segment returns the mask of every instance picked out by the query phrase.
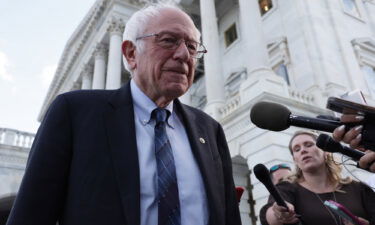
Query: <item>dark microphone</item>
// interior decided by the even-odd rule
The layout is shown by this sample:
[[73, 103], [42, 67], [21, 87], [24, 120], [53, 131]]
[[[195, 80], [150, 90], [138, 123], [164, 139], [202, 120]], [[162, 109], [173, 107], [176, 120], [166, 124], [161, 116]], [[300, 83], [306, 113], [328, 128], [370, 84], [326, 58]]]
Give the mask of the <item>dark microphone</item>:
[[262, 182], [269, 192], [273, 197], [278, 205], [288, 208], [285, 202], [282, 198], [280, 194], [271, 180], [269, 170], [262, 164], [257, 164], [253, 169], [255, 175], [257, 179], [261, 182]]
[[335, 153], [337, 152], [345, 155], [355, 160], [355, 161], [359, 161], [360, 158], [366, 154], [362, 152], [343, 145], [336, 141], [328, 135], [326, 134], [320, 134], [317, 139], [316, 144], [316, 145], [324, 151]]
[[[250, 114], [250, 119], [257, 127], [273, 131], [281, 131], [286, 129], [292, 126], [290, 125], [300, 127], [329, 132], [333, 132], [334, 129], [344, 124], [343, 123], [333, 120], [317, 118], [313, 118], [301, 116], [293, 115], [290, 110], [286, 107], [282, 105], [274, 103], [268, 102], [257, 102], [252, 108]], [[348, 131], [352, 126], [350, 125], [345, 127]]]

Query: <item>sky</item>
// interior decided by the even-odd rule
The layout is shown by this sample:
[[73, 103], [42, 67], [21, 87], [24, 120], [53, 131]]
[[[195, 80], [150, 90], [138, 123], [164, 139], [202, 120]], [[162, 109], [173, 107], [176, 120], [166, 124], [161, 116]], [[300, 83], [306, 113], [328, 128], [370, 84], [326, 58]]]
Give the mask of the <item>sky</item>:
[[33, 133], [36, 133], [40, 123], [36, 121], [49, 86], [66, 43], [84, 17], [96, 0], [65, 0], [61, 1], [47, 0], [0, 0], [0, 128], [10, 128]]

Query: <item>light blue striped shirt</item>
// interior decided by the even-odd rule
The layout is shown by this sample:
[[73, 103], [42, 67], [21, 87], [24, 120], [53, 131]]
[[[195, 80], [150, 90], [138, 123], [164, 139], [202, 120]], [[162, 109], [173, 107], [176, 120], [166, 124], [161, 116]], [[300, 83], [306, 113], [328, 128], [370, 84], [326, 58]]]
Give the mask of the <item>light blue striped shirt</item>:
[[[165, 108], [172, 113], [168, 120], [167, 133], [172, 148], [176, 169], [177, 180], [179, 191], [179, 197], [181, 209], [181, 225], [207, 225], [209, 216], [207, 199], [203, 181], [198, 165], [193, 155], [189, 141], [184, 127], [173, 108], [173, 101]], [[156, 197], [157, 195], [157, 173], [154, 146], [154, 129], [155, 123], [151, 118], [151, 112], [158, 106], [139, 89], [133, 80], [131, 80], [131, 91], [134, 107], [135, 124], [140, 172], [141, 216], [141, 225], [157, 225], [158, 221], [158, 206]]]

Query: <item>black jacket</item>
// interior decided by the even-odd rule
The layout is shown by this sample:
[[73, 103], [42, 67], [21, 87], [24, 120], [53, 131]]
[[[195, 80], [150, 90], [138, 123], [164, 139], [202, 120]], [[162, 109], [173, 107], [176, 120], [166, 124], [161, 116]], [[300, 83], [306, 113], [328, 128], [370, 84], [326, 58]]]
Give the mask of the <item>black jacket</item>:
[[[24, 177], [13, 208], [9, 217], [7, 225], [55, 225], [57, 220], [62, 225], [125, 225], [140, 225], [140, 180], [135, 130], [133, 106], [129, 83], [117, 90], [80, 90], [59, 95], [51, 105], [39, 129], [31, 149]], [[241, 224], [232, 175], [231, 160], [223, 130], [219, 123], [201, 111], [182, 104], [175, 99], [176, 108], [185, 126], [194, 156], [197, 161], [203, 178], [208, 200], [210, 225], [234, 225]], [[205, 139], [205, 144], [199, 141], [200, 136]]]

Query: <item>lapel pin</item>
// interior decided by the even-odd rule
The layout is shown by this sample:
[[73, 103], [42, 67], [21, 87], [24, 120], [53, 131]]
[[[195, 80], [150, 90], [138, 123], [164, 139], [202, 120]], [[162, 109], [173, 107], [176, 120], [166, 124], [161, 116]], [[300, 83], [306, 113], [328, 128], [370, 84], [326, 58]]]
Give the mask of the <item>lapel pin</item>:
[[205, 144], [205, 139], [201, 137], [200, 136], [199, 141], [203, 144]]

